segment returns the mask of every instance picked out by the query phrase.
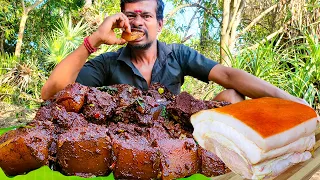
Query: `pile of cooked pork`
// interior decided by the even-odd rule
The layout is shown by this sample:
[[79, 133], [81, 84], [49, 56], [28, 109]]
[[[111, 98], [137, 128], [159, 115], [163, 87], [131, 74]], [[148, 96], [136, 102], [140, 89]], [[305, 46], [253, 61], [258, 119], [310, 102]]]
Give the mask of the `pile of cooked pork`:
[[173, 179], [186, 177], [196, 173], [200, 173], [210, 177], [220, 175], [230, 171], [223, 162], [214, 154], [200, 147], [195, 141], [192, 135], [193, 128], [190, 122], [190, 115], [204, 109], [210, 109], [229, 105], [229, 102], [206, 101], [198, 100], [184, 92], [176, 96], [172, 95], [166, 88], [159, 84], [153, 84], [148, 91], [143, 92], [133, 86], [125, 85], [116, 85], [97, 88], [89, 87], [76, 83], [68, 85], [64, 90], [57, 93], [54, 97], [43, 104], [32, 121], [25, 126], [8, 132], [0, 137], [0, 165], [3, 171], [9, 176], [27, 173], [42, 166], [47, 165], [53, 170], [59, 171], [66, 175], [75, 175], [84, 177], [99, 176], [108, 176], [112, 171], [115, 179]]

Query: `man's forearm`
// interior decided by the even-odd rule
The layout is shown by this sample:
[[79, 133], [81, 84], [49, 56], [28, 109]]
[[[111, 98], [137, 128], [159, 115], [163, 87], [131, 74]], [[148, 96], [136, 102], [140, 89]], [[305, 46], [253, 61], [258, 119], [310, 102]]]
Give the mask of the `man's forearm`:
[[273, 97], [285, 99], [301, 103], [306, 104], [302, 99], [295, 97], [275, 86], [246, 72], [245, 71], [220, 65], [215, 65], [210, 72], [208, 79], [221, 85], [226, 88], [234, 89], [240, 93], [251, 98], [269, 97]]
[[233, 69], [233, 70], [229, 72], [229, 77], [232, 87], [236, 90], [242, 94], [251, 98], [269, 97], [273, 97], [285, 99], [293, 101], [298, 101], [302, 100], [298, 98], [271, 84], [248, 73], [244, 71], [236, 69]]
[[231, 71], [228, 71], [228, 76], [230, 84], [227, 86], [231, 86], [236, 90], [242, 94], [251, 98], [256, 98], [270, 96], [274, 97], [277, 93], [275, 92], [279, 90], [279, 89], [269, 83], [258, 78], [244, 71], [236, 69], [232, 69]]

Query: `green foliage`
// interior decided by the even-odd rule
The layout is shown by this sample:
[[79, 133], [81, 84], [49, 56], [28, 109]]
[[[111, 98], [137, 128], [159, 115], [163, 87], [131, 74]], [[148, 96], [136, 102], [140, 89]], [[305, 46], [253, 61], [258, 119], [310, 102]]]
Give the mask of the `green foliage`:
[[6, 56], [10, 58], [3, 58], [4, 63], [0, 63], [0, 67], [6, 67], [4, 71], [0, 75], [0, 100], [5, 102], [14, 104], [18, 105], [22, 105], [30, 109], [39, 107], [40, 97], [40, 90], [44, 83], [46, 79], [45, 74], [41, 67], [39, 61], [31, 59], [24, 61], [18, 62], [15, 58], [11, 58], [14, 56]]
[[55, 66], [56, 65], [62, 60], [70, 53], [74, 50], [83, 42], [83, 38], [85, 37], [85, 34], [88, 29], [88, 25], [86, 23], [82, 23], [82, 19], [74, 26], [72, 22], [72, 18], [69, 14], [69, 17], [65, 17], [61, 19], [61, 20], [58, 24], [55, 29], [50, 36], [45, 37], [43, 42], [44, 46], [48, 53], [45, 57], [46, 62], [47, 64]]
[[16, 65], [18, 61], [16, 57], [12, 55], [5, 53], [0, 53], [0, 57], [1, 61], [0, 66], [0, 79], [1, 77], [1, 76], [8, 72], [10, 69]]
[[297, 45], [292, 46], [287, 49], [293, 54], [288, 62], [292, 67], [290, 70], [291, 73], [287, 75], [290, 80], [286, 87], [289, 92], [294, 95], [305, 99], [311, 104], [315, 103], [316, 97], [319, 102], [320, 91], [319, 93], [320, 87], [320, 45], [317, 37], [314, 37], [309, 34], [305, 33], [304, 37], [297, 38], [305, 42]]
[[83, 19], [82, 19], [74, 26], [73, 24], [71, 15], [68, 16], [70, 17], [63, 17], [60, 23], [56, 26], [56, 30], [54, 31], [54, 35], [57, 37], [64, 39], [65, 39], [66, 47], [69, 47], [74, 50], [75, 49], [83, 42], [83, 40], [85, 33], [88, 29], [88, 27], [86, 23], [82, 23]]
[[273, 45], [275, 42], [271, 42], [264, 45], [255, 50], [248, 50], [244, 51], [241, 55], [234, 58], [232, 63], [232, 67], [244, 70], [252, 74], [257, 77], [267, 81], [274, 85], [278, 86], [283, 84], [286, 79], [286, 65], [284, 62], [286, 57], [286, 53], [282, 51], [279, 47]]
[[176, 33], [175, 33], [167, 28], [164, 28], [161, 33], [159, 37], [159, 40], [163, 42], [166, 42], [167, 44], [176, 43], [180, 43], [181, 41], [181, 40], [180, 36]]
[[300, 58], [305, 59], [305, 64], [307, 71], [311, 76], [311, 81], [316, 84], [318, 90], [319, 89], [320, 91], [320, 48], [319, 37], [315, 36], [317, 35], [312, 36], [308, 34], [305, 34], [306, 42], [306, 54], [301, 54], [302, 57]]
[[18, 31], [19, 25], [22, 9], [18, 8], [18, 2], [10, 0], [11, 1], [5, 0], [0, 0], [0, 5], [1, 3], [0, 10], [0, 48], [1, 46], [0, 52], [5, 53], [11, 54], [14, 50], [16, 41], [16, 34]]
[[56, 65], [68, 55], [72, 51], [70, 46], [66, 46], [67, 43], [65, 39], [61, 39], [54, 35], [50, 36], [52, 37], [45, 37], [43, 42], [44, 46], [44, 47], [48, 52], [45, 56], [45, 64], [52, 67], [50, 68], [52, 68]]
[[[84, 180], [88, 178], [84, 178], [77, 176], [65, 176], [57, 171], [55, 171], [51, 170], [48, 166], [44, 166], [40, 168], [32, 171], [24, 175], [20, 175], [13, 177], [10, 178], [6, 176], [2, 170], [0, 168], [0, 179], [5, 180], [24, 180], [29, 179], [46, 180], [50, 179], [51, 180], [59, 179], [60, 180]], [[182, 180], [206, 180], [210, 179], [201, 174], [195, 174], [191, 176], [186, 178], [179, 178]], [[114, 180], [114, 177], [112, 172], [109, 176], [101, 177], [93, 177], [89, 179], [91, 180]], [[0, 130], [0, 133], [13, 129], [14, 128], [8, 128]]]
[[[23, 40], [23, 44], [21, 53], [22, 53], [24, 59], [32, 58], [39, 59], [43, 60], [46, 53], [47, 53], [43, 48], [43, 40], [45, 36], [49, 36], [57, 24], [57, 21], [70, 14], [78, 14], [78, 9], [82, 7], [84, 2], [83, 0], [55, 0], [53, 1], [49, 0], [45, 0], [41, 5], [32, 10], [29, 14], [27, 21]], [[77, 21], [82, 18], [79, 15], [73, 16], [73, 20]], [[23, 8], [19, 2], [16, 8], [21, 10]], [[18, 22], [15, 26], [19, 26]]]
[[314, 105], [316, 96], [319, 96], [319, 90], [316, 89], [311, 80], [311, 77], [307, 70], [303, 67], [296, 66], [295, 68], [299, 68], [299, 70], [287, 74], [287, 79], [288, 79], [287, 83], [285, 83], [283, 88], [285, 89], [291, 94], [298, 97], [305, 99], [309, 104]]
[[1, 3], [0, 10], [0, 22], [1, 32], [2, 30], [4, 34], [6, 39], [14, 38], [15, 28], [14, 24], [18, 22], [17, 14], [18, 15], [21, 13], [15, 7], [15, 3], [2, 0], [0, 2]]
[[212, 99], [225, 88], [212, 82], [209, 82], [208, 84], [190, 76], [186, 76], [184, 80], [185, 80], [183, 85], [181, 87], [181, 92], [183, 91], [187, 92], [191, 94], [196, 98], [199, 99], [208, 100]]
[[[312, 72], [310, 67], [312, 67], [316, 64], [313, 62], [307, 62], [300, 58], [302, 49], [299, 51], [297, 51], [297, 47], [288, 47], [284, 49], [280, 47], [273, 46], [273, 42], [260, 47], [256, 50], [252, 51], [247, 51], [237, 58], [238, 59], [244, 58], [250, 61], [244, 65], [246, 70], [250, 73], [260, 78], [265, 80], [278, 87], [285, 90], [291, 94], [298, 97], [302, 98], [306, 100], [312, 105], [318, 92], [314, 85], [314, 81], [312, 81]], [[307, 46], [304, 46], [303, 52], [306, 50]]]
[[12, 96], [14, 93], [15, 92], [14, 87], [7, 84], [4, 84], [0, 86], [0, 100], [4, 102], [11, 103], [12, 101]]
[[[288, 46], [285, 44], [279, 47], [277, 42], [282, 40], [280, 39], [261, 45], [256, 50], [245, 50], [239, 55], [232, 59], [232, 67], [244, 70], [284, 90], [293, 95], [304, 99], [311, 105], [315, 107], [320, 95], [319, 89], [320, 63], [319, 53], [320, 46], [318, 40], [307, 35], [302, 39], [306, 39], [306, 41], [297, 46]], [[182, 90], [189, 92], [198, 97], [205, 99], [211, 99], [218, 93], [223, 90], [223, 88], [212, 83], [206, 84], [201, 83], [193, 78], [187, 77], [183, 86]]]
[[[84, 178], [76, 176], [65, 176], [57, 171], [52, 171], [48, 166], [44, 166], [40, 168], [32, 171], [24, 175], [20, 175], [13, 177], [10, 178], [5, 175], [1, 169], [0, 174], [0, 178], [4, 180], [6, 179], [19, 180], [31, 179], [44, 180], [50, 179], [55, 180], [55, 179], [64, 180], [83, 180], [87, 178]], [[112, 180], [114, 179], [113, 174], [108, 175], [110, 176], [104, 177], [95, 177], [89, 179], [92, 180]]]
[[103, 21], [105, 17], [112, 15], [116, 13], [120, 12], [120, 0], [114, 0], [110, 1], [102, 0], [95, 0], [91, 7], [81, 8], [83, 9], [79, 10], [80, 14], [80, 16], [84, 18], [87, 23], [89, 24], [91, 32], [97, 29], [98, 27]]

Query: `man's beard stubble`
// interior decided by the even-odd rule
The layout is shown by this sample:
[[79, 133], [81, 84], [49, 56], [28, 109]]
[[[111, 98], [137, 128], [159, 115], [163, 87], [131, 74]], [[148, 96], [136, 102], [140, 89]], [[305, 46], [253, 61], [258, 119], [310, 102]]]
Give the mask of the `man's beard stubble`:
[[138, 45], [134, 45], [128, 44], [129, 47], [133, 49], [140, 50], [146, 50], [150, 48], [152, 44], [152, 42], [148, 42], [148, 43]]

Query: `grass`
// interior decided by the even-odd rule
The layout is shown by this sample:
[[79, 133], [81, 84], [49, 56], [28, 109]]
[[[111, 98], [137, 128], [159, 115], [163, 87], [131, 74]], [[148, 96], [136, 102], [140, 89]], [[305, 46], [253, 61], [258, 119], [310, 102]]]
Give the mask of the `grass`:
[[12, 55], [5, 53], [0, 53], [0, 62], [1, 60], [0, 67], [0, 79], [1, 77], [1, 76], [5, 74], [13, 67], [18, 63], [18, 61], [16, 57]]
[[38, 108], [41, 101], [40, 96], [40, 90], [44, 83], [46, 79], [45, 74], [46, 74], [42, 69], [38, 60], [30, 59], [25, 60], [27, 61], [21, 61], [19, 62], [10, 56], [6, 56], [2, 59], [4, 63], [0, 63], [0, 67], [6, 71], [1, 71], [0, 78], [0, 101], [7, 103], [16, 105], [23, 106], [28, 109]]

